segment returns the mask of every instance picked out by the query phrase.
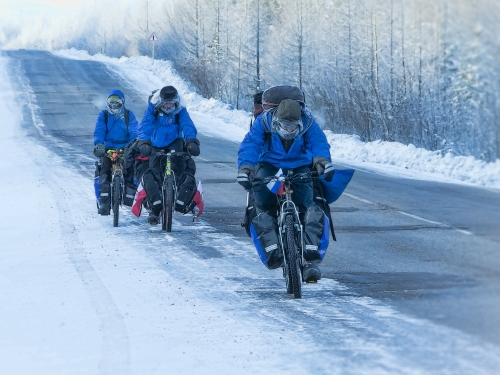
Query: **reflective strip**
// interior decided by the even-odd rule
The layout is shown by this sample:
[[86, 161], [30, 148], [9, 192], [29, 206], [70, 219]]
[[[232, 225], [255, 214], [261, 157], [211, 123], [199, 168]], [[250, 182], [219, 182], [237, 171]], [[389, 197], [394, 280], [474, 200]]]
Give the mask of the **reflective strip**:
[[136, 196], [134, 195], [127, 194], [126, 197], [129, 198], [133, 198]]
[[178, 201], [177, 199], [176, 204], [183, 205], [184, 205], [184, 202], [179, 200]]
[[161, 204], [161, 200], [156, 200], [158, 201], [153, 202], [153, 205], [156, 205]]
[[248, 208], [249, 210], [253, 209], [253, 206], [249, 206]]
[[322, 198], [324, 197], [318, 196], [316, 197], [315, 198], [315, 199], [325, 201], [326, 203], [326, 199]]
[[268, 252], [270, 251], [278, 248], [278, 245], [276, 244], [272, 244], [274, 245], [271, 245], [265, 248], [265, 251]]
[[318, 246], [312, 245], [306, 245], [306, 250], [317, 250], [318, 248]]
[[104, 196], [109, 196], [109, 193], [102, 193], [99, 195]]

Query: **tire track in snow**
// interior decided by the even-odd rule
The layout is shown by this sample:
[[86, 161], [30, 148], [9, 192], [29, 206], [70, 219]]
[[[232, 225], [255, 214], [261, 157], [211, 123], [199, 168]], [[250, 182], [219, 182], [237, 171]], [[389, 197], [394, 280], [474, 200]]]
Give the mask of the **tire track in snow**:
[[[33, 158], [35, 164], [39, 166], [43, 175], [48, 176], [47, 181], [51, 189], [58, 211], [62, 239], [64, 243], [68, 256], [79, 276], [87, 293], [99, 321], [99, 326], [102, 333], [102, 344], [98, 366], [98, 374], [131, 374], [130, 344], [124, 318], [115, 304], [111, 295], [86, 256], [86, 249], [81, 246], [82, 242], [79, 237], [79, 232], [75, 225], [71, 209], [75, 208], [73, 196], [77, 191], [72, 190], [74, 185], [68, 183], [71, 177], [54, 175], [54, 165], [60, 164], [60, 159], [47, 155], [41, 155], [41, 157]], [[32, 117], [33, 125], [39, 130], [42, 122], [41, 117], [35, 112], [40, 108], [36, 105], [34, 93], [27, 82], [23, 82]], [[58, 147], [64, 147], [63, 142], [40, 132], [43, 140], [54, 143]], [[57, 170], [64, 171], [64, 166], [58, 166]]]

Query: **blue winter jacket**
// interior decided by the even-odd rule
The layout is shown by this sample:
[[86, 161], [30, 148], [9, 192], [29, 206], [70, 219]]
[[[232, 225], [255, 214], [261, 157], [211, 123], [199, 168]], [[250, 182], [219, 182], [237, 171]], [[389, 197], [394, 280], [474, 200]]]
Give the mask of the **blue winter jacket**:
[[[323, 131], [321, 129], [312, 115], [307, 108], [302, 108], [302, 120], [304, 127], [295, 138], [287, 153], [277, 132], [272, 132], [272, 117], [275, 109], [268, 110], [258, 116], [249, 132], [245, 137], [240, 146], [238, 154], [238, 168], [245, 166], [254, 166], [259, 162], [266, 162], [271, 164], [277, 168], [282, 168], [285, 172], [290, 169], [312, 164], [312, 158], [320, 156], [330, 159], [330, 146]], [[271, 143], [270, 148], [266, 137], [266, 130], [271, 133]]]
[[[169, 114], [168, 116], [160, 112], [155, 115], [155, 108], [153, 103], [149, 103], [139, 127], [139, 140], [150, 140], [153, 146], [158, 147], [163, 147], [167, 146], [180, 137], [185, 140], [191, 138], [196, 138], [197, 134], [197, 131], [186, 109], [181, 106], [175, 111]], [[179, 124], [175, 124], [175, 115], [178, 114], [179, 120]]]
[[[106, 126], [104, 114], [106, 110], [100, 112], [97, 119], [94, 132], [94, 146], [100, 143], [104, 144], [106, 149], [122, 148], [129, 143], [138, 137], [138, 122], [133, 112], [129, 110], [129, 123], [128, 128], [125, 122], [124, 112], [125, 106], [124, 104], [120, 113], [115, 115], [108, 112], [108, 122]], [[124, 94], [118, 90], [113, 90], [109, 93], [108, 97], [112, 95], [118, 95], [125, 101]]]

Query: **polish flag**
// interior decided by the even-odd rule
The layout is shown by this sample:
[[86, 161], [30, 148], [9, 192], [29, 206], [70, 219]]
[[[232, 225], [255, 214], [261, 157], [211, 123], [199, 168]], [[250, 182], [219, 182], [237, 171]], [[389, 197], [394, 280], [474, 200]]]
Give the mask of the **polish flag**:
[[197, 209], [198, 207], [198, 212], [197, 216], [199, 216], [202, 214], [204, 206], [203, 193], [201, 181], [199, 181], [198, 185], [197, 190], [194, 197], [193, 196], [193, 201], [195, 202]]
[[267, 185], [268, 188], [272, 193], [281, 195], [282, 193], [283, 195], [284, 181], [284, 177], [282, 169], [280, 168], [276, 174], [275, 176], [279, 178], [270, 182]]
[[140, 217], [142, 208], [142, 203], [147, 196], [146, 192], [143, 187], [142, 182], [141, 182], [138, 187], [135, 195], [132, 207], [132, 212], [135, 216]]

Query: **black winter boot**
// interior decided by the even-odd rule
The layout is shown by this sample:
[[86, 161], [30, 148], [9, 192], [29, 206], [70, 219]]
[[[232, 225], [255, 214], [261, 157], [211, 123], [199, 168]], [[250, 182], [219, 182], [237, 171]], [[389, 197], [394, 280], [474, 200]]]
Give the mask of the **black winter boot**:
[[157, 215], [156, 215], [152, 212], [150, 212], [149, 215], [148, 219], [147, 219], [149, 224], [153, 225], [157, 225], [159, 221], [159, 219]]
[[321, 279], [321, 272], [318, 265], [317, 261], [310, 261], [303, 266], [303, 278], [306, 283], [315, 283], [319, 280]]
[[101, 205], [98, 210], [98, 214], [105, 216], [110, 215], [110, 206], [108, 205]]

